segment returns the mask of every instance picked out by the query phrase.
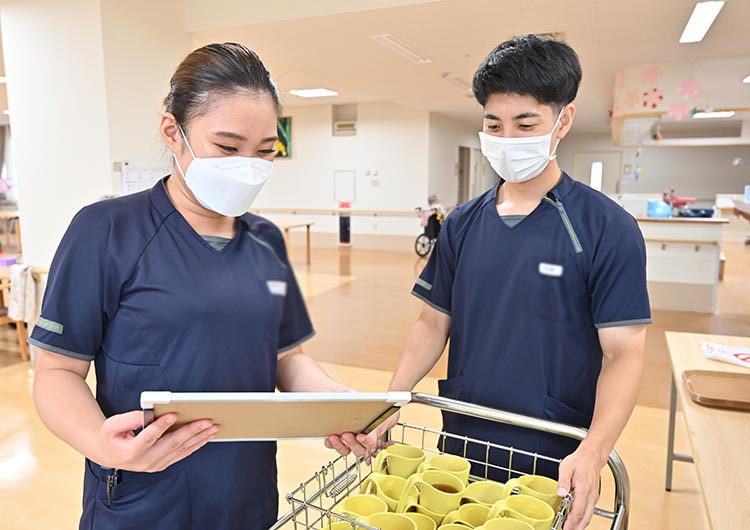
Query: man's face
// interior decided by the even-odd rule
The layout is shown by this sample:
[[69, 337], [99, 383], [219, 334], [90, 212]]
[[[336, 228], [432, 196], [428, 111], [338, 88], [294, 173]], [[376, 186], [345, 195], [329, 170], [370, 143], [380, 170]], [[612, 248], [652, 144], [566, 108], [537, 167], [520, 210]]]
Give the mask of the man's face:
[[[493, 93], [488, 99], [484, 108], [483, 132], [490, 135], [506, 138], [515, 138], [546, 135], [551, 132], [559, 113], [554, 107], [539, 103], [533, 96], [508, 93]], [[574, 105], [567, 105], [563, 111], [563, 115], [557, 126], [557, 137], [561, 139], [569, 130], [574, 112]]]

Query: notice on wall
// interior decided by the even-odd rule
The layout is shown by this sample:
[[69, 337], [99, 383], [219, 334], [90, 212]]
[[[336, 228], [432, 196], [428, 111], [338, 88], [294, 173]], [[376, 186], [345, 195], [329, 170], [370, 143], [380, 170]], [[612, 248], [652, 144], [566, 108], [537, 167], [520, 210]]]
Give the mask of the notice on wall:
[[138, 163], [122, 162], [120, 167], [121, 179], [121, 194], [126, 195], [150, 189], [159, 180], [171, 172], [171, 168], [169, 164], [165, 163]]

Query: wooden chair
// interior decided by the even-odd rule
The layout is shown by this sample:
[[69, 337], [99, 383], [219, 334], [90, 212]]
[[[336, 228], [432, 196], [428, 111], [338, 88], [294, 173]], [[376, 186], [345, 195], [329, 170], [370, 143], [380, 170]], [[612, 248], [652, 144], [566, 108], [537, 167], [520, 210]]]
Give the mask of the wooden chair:
[[[10, 302], [11, 279], [7, 278], [0, 278], [0, 325], [15, 323], [19, 346], [21, 352], [22, 360], [26, 361], [30, 360], [29, 348], [27, 343], [28, 335], [27, 324], [23, 321], [18, 321], [11, 319], [8, 315], [8, 309]], [[49, 273], [48, 269], [36, 268], [32, 268], [32, 275], [33, 279], [36, 284], [41, 283], [41, 276]]]

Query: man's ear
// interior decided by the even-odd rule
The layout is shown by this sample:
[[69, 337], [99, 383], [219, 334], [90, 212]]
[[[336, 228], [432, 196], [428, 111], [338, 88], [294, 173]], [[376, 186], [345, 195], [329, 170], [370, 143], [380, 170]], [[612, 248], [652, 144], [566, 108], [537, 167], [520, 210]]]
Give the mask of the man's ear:
[[561, 140], [568, 134], [571, 129], [575, 117], [576, 111], [576, 106], [572, 103], [564, 107], [560, 120], [560, 125], [557, 134], [557, 138]]

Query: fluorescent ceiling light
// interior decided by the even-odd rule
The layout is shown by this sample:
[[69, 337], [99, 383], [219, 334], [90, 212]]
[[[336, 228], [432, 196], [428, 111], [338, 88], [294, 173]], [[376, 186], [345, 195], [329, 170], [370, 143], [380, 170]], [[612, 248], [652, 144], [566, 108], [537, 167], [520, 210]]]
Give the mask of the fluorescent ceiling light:
[[725, 1], [721, 0], [719, 1], [712, 1], [700, 2], [696, 4], [691, 16], [686, 25], [679, 42], [682, 43], [692, 43], [702, 41], [718, 14], [724, 5]]
[[430, 63], [431, 59], [419, 51], [405, 43], [396, 37], [390, 34], [372, 35], [371, 38], [372, 40], [392, 51], [404, 58], [418, 64], [423, 64]]
[[301, 97], [306, 98], [324, 97], [339, 96], [338, 92], [332, 90], [321, 88], [317, 88], [315, 89], [293, 89], [289, 91], [290, 94]]
[[750, 84], [750, 75], [749, 75], [745, 77], [742, 82], [746, 84]]
[[731, 118], [735, 115], [735, 111], [711, 111], [709, 112], [698, 112], [693, 115], [693, 118], [700, 119], [727, 118]]

